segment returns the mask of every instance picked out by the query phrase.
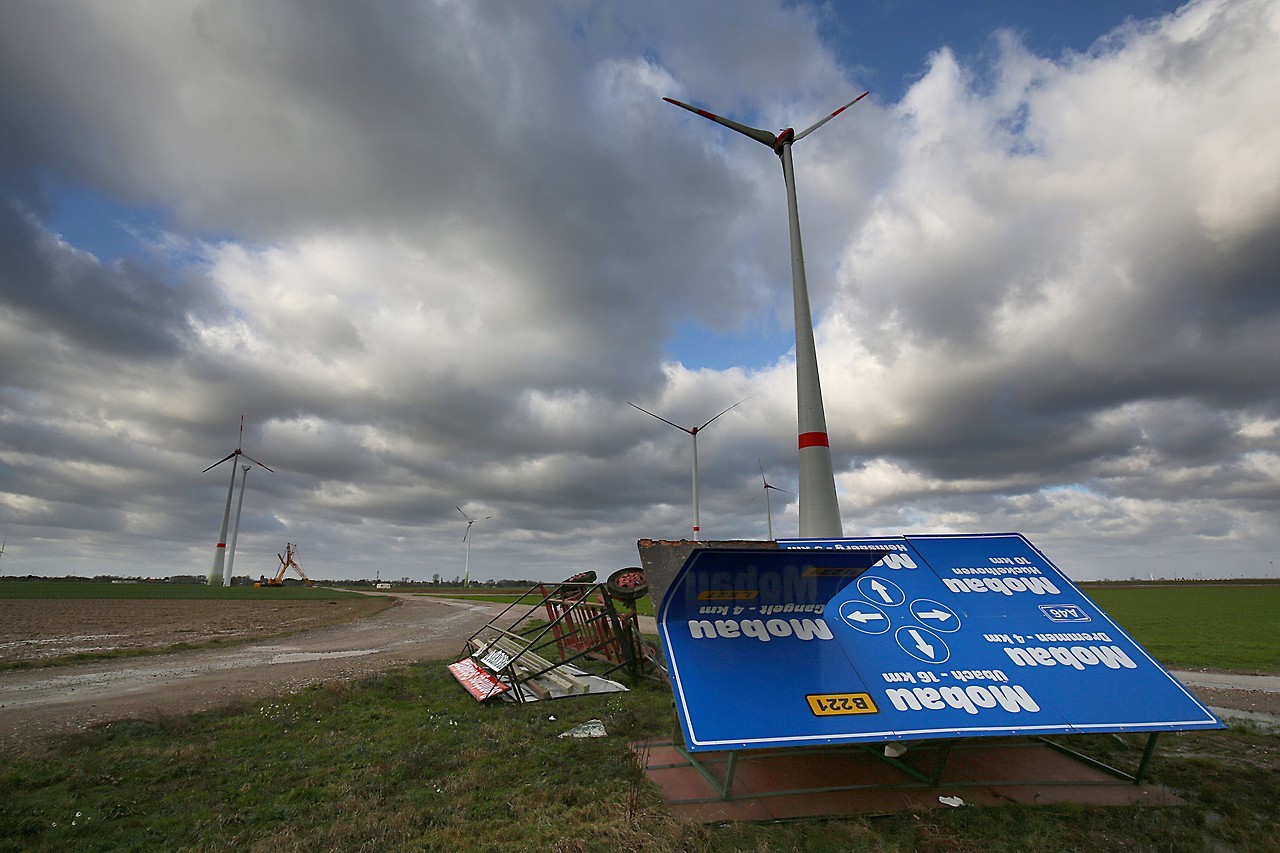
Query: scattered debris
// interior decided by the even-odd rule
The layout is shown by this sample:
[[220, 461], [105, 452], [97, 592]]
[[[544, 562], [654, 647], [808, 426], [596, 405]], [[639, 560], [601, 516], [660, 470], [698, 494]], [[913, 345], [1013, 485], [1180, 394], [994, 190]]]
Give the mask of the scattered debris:
[[607, 733], [601, 720], [597, 719], [592, 719], [567, 731], [560, 734], [560, 738], [570, 737], [577, 738], [594, 738], [605, 737]]
[[965, 805], [964, 801], [960, 798], [955, 796], [940, 796], [938, 799], [940, 803], [954, 808], [958, 808]]
[[[456, 678], [479, 702], [497, 698], [520, 703], [579, 695], [626, 691], [628, 687], [608, 677], [622, 669], [632, 676], [661, 678], [661, 657], [655, 646], [640, 636], [634, 602], [648, 590], [642, 570], [629, 567], [613, 574], [607, 583], [598, 583], [594, 572], [579, 573], [560, 583], [535, 585], [522, 599], [539, 598], [540, 602], [504, 629], [516, 604], [511, 605], [468, 639], [461, 658], [447, 667]], [[590, 663], [594, 672], [579, 666]]]

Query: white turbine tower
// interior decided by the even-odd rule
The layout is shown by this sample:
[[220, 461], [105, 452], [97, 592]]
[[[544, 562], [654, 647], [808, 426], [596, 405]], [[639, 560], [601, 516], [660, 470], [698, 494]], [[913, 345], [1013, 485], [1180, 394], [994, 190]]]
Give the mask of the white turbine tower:
[[[786, 490], [768, 483], [762, 467], [762, 463], [758, 460], [763, 486], [763, 490], [766, 504], [768, 532], [768, 540], [773, 542], [772, 520], [770, 494], [769, 496], [770, 489], [782, 492], [786, 494], [794, 494]], [[749, 502], [748, 506], [759, 496], [758, 495]]]
[[738, 132], [773, 149], [781, 161], [787, 197], [791, 251], [797, 370], [799, 472], [799, 536], [803, 538], [839, 538], [843, 535], [822, 397], [813, 332], [812, 317], [805, 274], [791, 150], [794, 144], [869, 94], [865, 92], [798, 134], [790, 126], [776, 135], [768, 131], [750, 127], [670, 98], [664, 100]]
[[690, 428], [681, 426], [641, 407], [628, 401], [628, 405], [641, 411], [688, 434], [692, 437], [692, 494], [693, 516], [693, 538], [696, 542], [700, 537], [699, 498], [697, 445], [697, 437], [699, 433], [714, 421], [749, 398], [745, 398], [732, 405], [707, 421], [700, 426]]
[[469, 560], [472, 537], [470, 535], [472, 527], [477, 521], [488, 520], [493, 516], [487, 516], [480, 519], [474, 519], [459, 507], [454, 507], [459, 511], [466, 520], [467, 524], [463, 539], [466, 544], [466, 554], [464, 572], [464, 589], [469, 588]]
[[238, 499], [236, 513], [227, 555], [225, 569], [223, 577], [223, 587], [230, 587], [233, 574], [233, 565], [235, 556], [247, 477], [251, 465], [242, 465], [241, 486]]
[[[236, 473], [236, 466], [233, 464], [219, 537], [216, 547], [213, 563], [208, 578], [208, 585], [213, 586], [223, 583], [227, 533]], [[240, 438], [236, 449], [222, 459], [205, 469], [202, 473], [206, 473], [229, 460], [241, 457], [268, 471], [273, 472], [271, 468], [244, 454], [242, 450], [244, 417], [242, 414], [240, 428]]]

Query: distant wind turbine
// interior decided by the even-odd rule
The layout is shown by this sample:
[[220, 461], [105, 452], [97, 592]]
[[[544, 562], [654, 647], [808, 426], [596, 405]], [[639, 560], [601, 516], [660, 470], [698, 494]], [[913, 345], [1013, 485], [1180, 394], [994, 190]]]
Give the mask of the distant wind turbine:
[[[773, 541], [771, 505], [769, 493], [771, 489], [782, 492], [786, 494], [794, 494], [789, 491], [768, 483], [762, 467], [762, 463], [758, 460], [763, 486], [763, 490], [766, 503], [768, 530], [768, 540]], [[759, 496], [758, 495], [749, 502], [748, 507]]]
[[[3, 543], [0, 543], [0, 559], [7, 557], [11, 560], [16, 560], [16, 558], [6, 550], [7, 544], [7, 534], [4, 538]], [[2, 570], [3, 566], [0, 566], [0, 570]]]
[[843, 535], [821, 390], [813, 332], [812, 317], [805, 274], [791, 150], [794, 144], [866, 96], [866, 92], [799, 133], [789, 126], [776, 135], [768, 131], [750, 127], [670, 98], [663, 100], [729, 128], [773, 149], [781, 161], [787, 198], [792, 266], [794, 317], [796, 338], [799, 468], [799, 536], [805, 538], [839, 538]]
[[[236, 473], [236, 467], [233, 463], [224, 512], [212, 567], [208, 577], [208, 585], [213, 586], [223, 582], [227, 532]], [[273, 473], [271, 468], [249, 457], [242, 452], [244, 416], [242, 414], [240, 426], [240, 435], [237, 448], [217, 462], [202, 471], [206, 473], [227, 461], [241, 457]]]
[[696, 542], [700, 537], [697, 438], [698, 434], [715, 420], [748, 399], [744, 398], [713, 417], [700, 426], [690, 428], [681, 426], [661, 416], [642, 408], [628, 401], [628, 405], [641, 411], [688, 434], [692, 437], [693, 450], [692, 455], [692, 494], [693, 516], [693, 538]]
[[235, 518], [232, 528], [231, 538], [227, 555], [225, 571], [223, 577], [223, 587], [230, 587], [233, 574], [233, 565], [235, 556], [247, 477], [251, 465], [242, 465], [241, 484]]
[[454, 507], [459, 511], [466, 520], [467, 524], [463, 539], [466, 544], [466, 558], [464, 570], [464, 589], [469, 586], [469, 557], [472, 538], [470, 535], [472, 527], [477, 521], [488, 520], [493, 516], [487, 516], [480, 519], [474, 519], [459, 507]]

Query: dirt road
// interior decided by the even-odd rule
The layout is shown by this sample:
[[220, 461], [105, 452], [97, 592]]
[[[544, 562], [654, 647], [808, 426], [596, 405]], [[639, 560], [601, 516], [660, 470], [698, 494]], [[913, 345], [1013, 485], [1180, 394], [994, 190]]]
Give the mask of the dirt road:
[[327, 680], [356, 678], [411, 662], [444, 659], [457, 654], [468, 636], [492, 618], [497, 606], [440, 601], [402, 594], [397, 605], [376, 614], [342, 624], [305, 631], [283, 640], [260, 641], [226, 648], [210, 648], [160, 655], [40, 669], [0, 672], [0, 741], [24, 741], [49, 733], [73, 731], [109, 720], [199, 711], [296, 690]]

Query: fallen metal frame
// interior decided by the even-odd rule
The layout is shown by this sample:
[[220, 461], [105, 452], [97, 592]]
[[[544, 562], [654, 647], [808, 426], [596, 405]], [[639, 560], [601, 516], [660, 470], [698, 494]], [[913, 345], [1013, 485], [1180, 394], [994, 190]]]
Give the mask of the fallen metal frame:
[[1151, 760], [1154, 756], [1159, 732], [1150, 732], [1138, 767], [1132, 775], [1098, 760], [1044, 737], [1037, 737], [1036, 740], [1055, 750], [1095, 768], [1137, 785], [1142, 785]]
[[543, 595], [541, 606], [546, 615], [548, 626], [561, 657], [567, 661], [587, 657], [606, 664], [605, 675], [625, 668], [631, 675], [639, 675], [639, 662], [630, 623], [620, 617], [613, 598], [604, 583], [593, 583], [565, 591], [566, 584], [538, 585]]
[[[634, 622], [621, 618], [604, 583], [564, 583], [535, 585], [467, 639], [462, 654], [493, 674], [509, 689], [478, 698], [482, 701], [497, 695], [518, 702], [627, 689], [607, 677], [621, 669], [637, 675], [643, 669], [634, 652], [640, 646], [634, 635]], [[507, 628], [498, 627], [514, 612], [529, 605], [518, 603], [536, 595], [540, 603], [516, 617]], [[602, 664], [602, 672], [589, 672], [575, 665], [588, 659]]]
[[[925, 790], [943, 787], [941, 779], [954, 748], [1019, 746], [1027, 742], [1039, 743], [1086, 765], [1137, 786], [1142, 784], [1155, 751], [1158, 731], [1149, 734], [1137, 771], [1131, 774], [1043, 737], [1020, 738], [985, 738], [942, 739], [913, 742], [912, 751], [917, 755], [927, 751], [938, 751], [932, 772], [923, 771], [883, 752], [884, 743], [853, 744], [790, 749], [712, 751], [717, 758], [714, 762], [705, 762], [673, 739], [672, 745], [711, 786], [721, 801], [865, 790]], [[867, 753], [914, 780], [897, 783], [879, 783], [836, 785], [734, 794], [733, 789], [739, 756], [743, 752], [764, 758], [802, 755]], [[1073, 787], [1106, 785], [1115, 783], [1092, 781], [1069, 781], [1042, 779], [997, 780], [972, 779], [947, 782], [945, 788], [985, 787], [1012, 787], [1054, 785]], [[709, 768], [711, 763], [724, 766], [723, 779]], [[649, 769], [666, 769], [680, 765], [660, 765]], [[688, 800], [675, 803], [698, 802], [703, 800]]]

